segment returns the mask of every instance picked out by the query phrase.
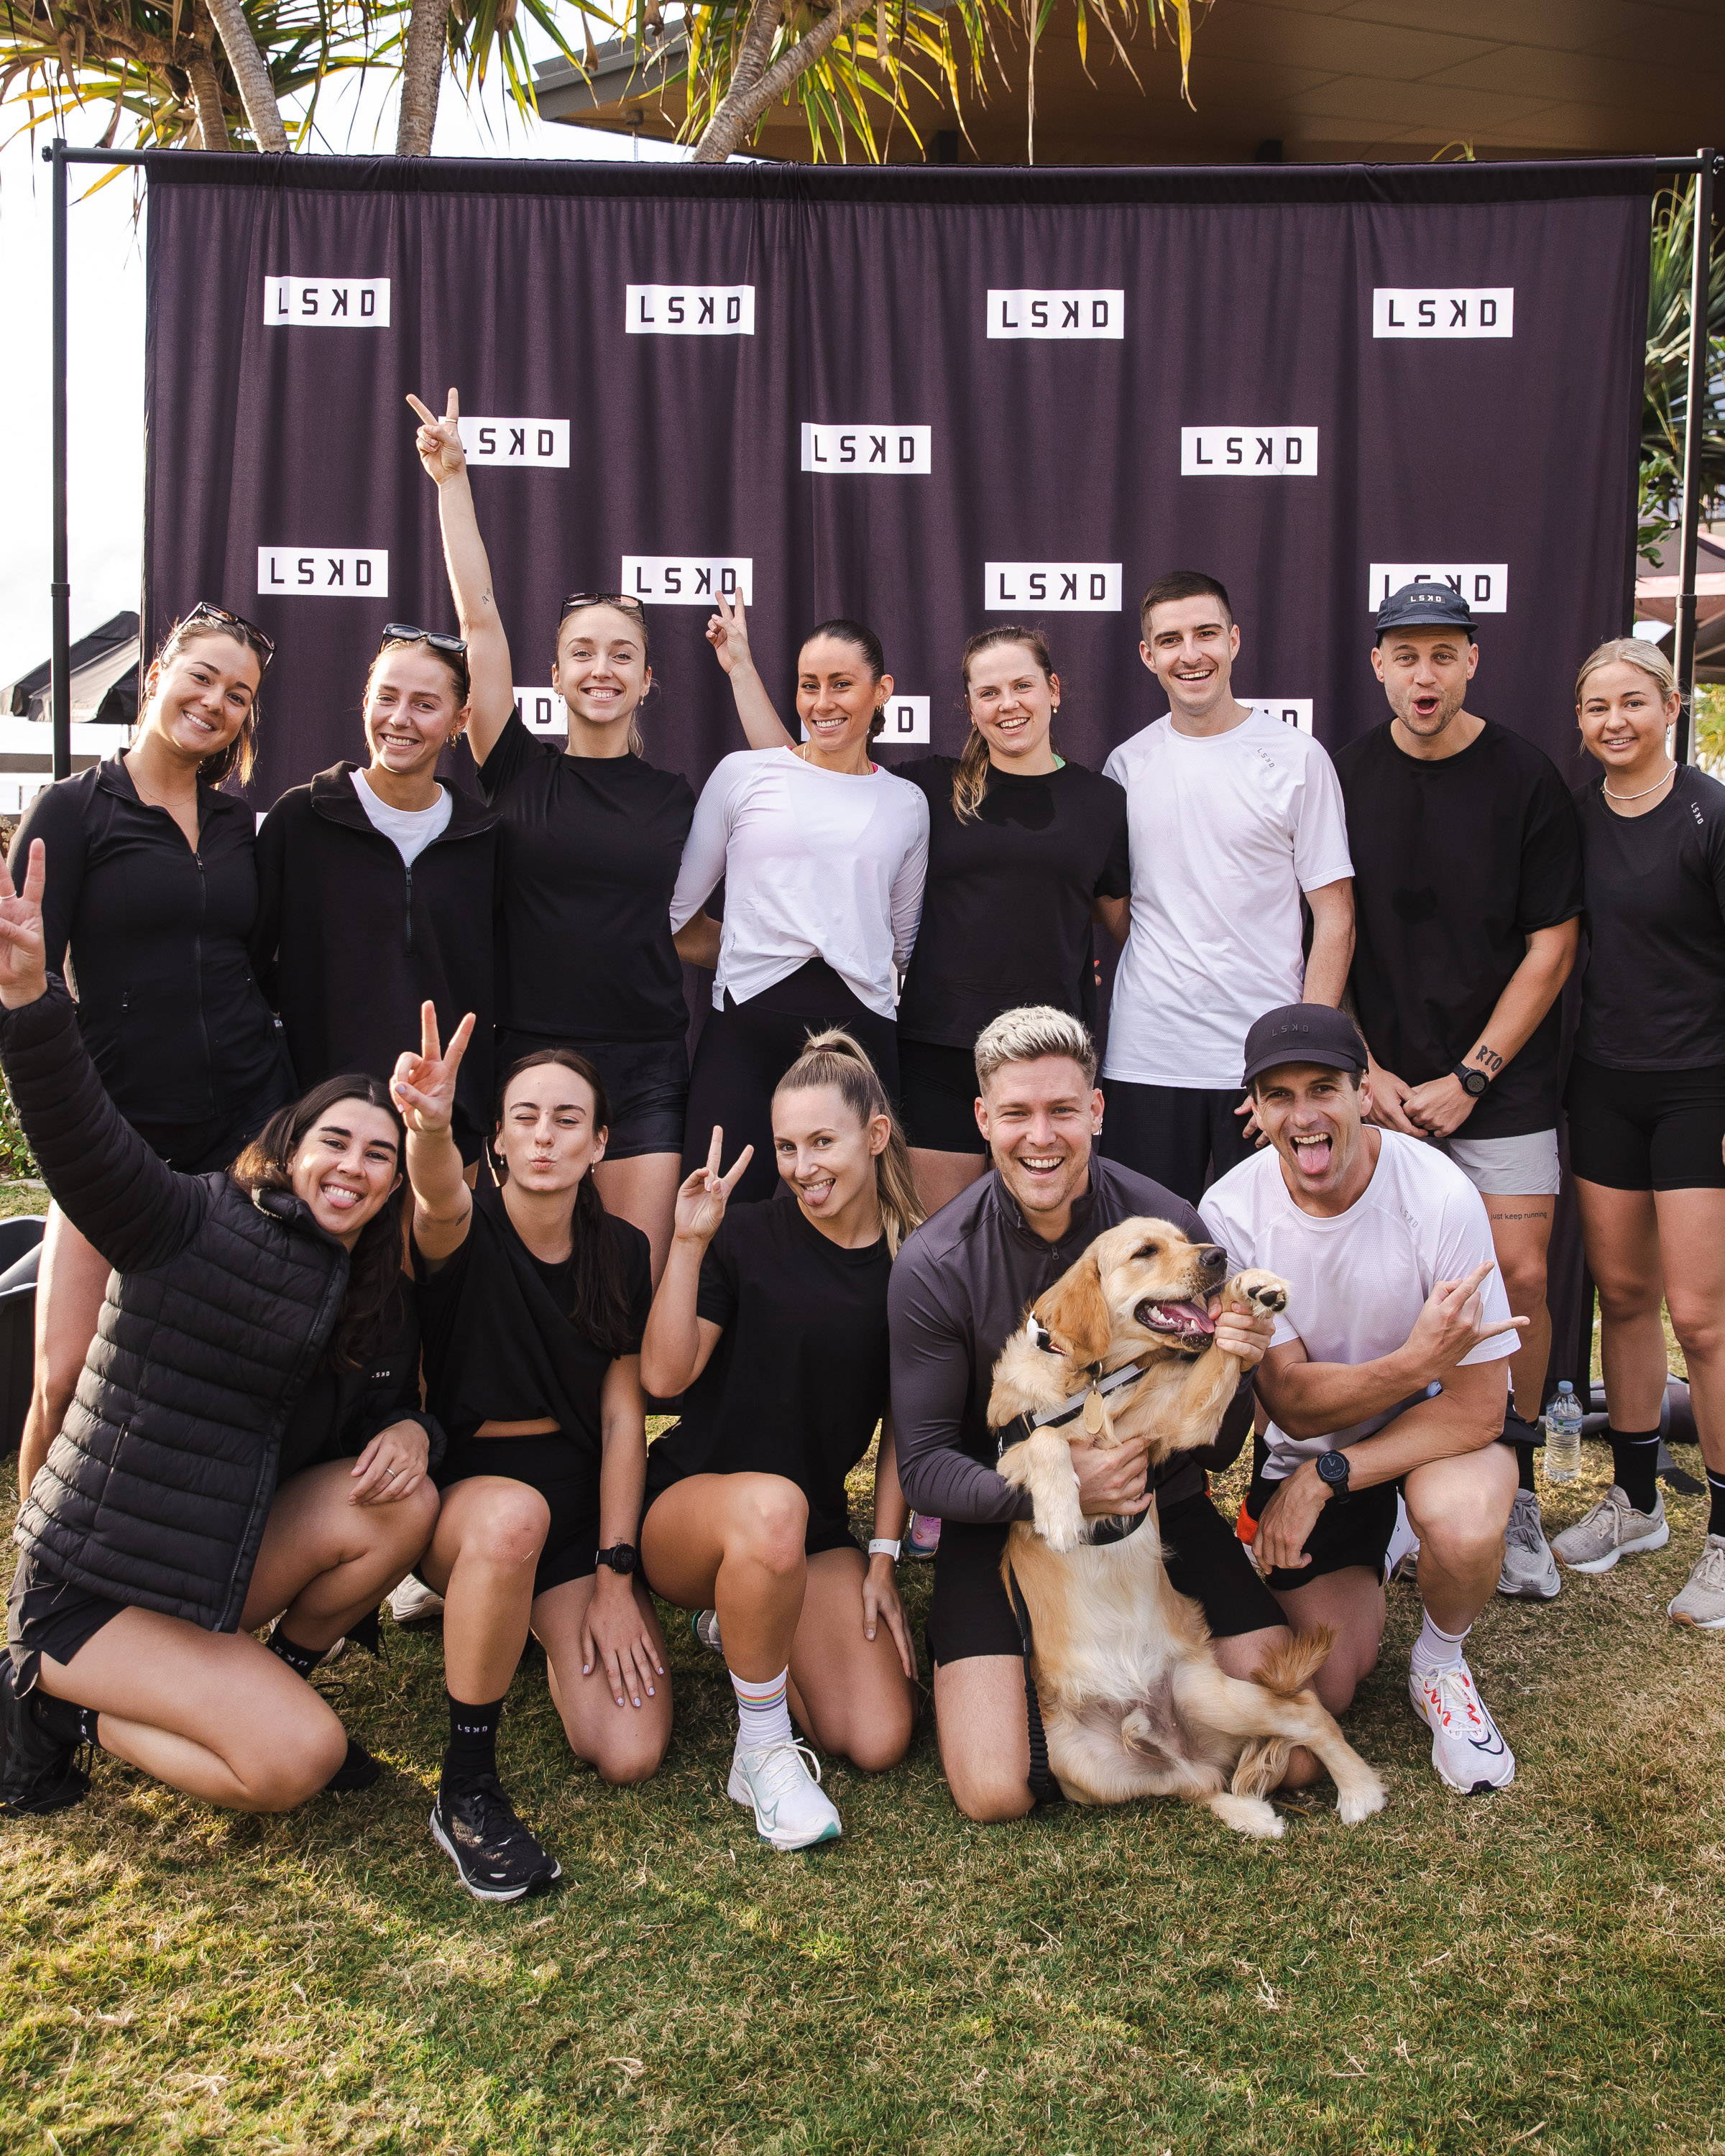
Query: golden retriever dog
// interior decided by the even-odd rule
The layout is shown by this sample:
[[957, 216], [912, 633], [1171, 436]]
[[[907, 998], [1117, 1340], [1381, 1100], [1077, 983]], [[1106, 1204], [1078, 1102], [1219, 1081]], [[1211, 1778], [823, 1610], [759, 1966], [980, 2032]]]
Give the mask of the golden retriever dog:
[[1103, 1234], [1032, 1309], [996, 1363], [988, 1418], [1003, 1440], [999, 1472], [1033, 1497], [1034, 1521], [1012, 1525], [1001, 1567], [1009, 1589], [1015, 1581], [1030, 1618], [1031, 1666], [1042, 1710], [1050, 1768], [1069, 1799], [1096, 1804], [1166, 1794], [1206, 1804], [1227, 1825], [1251, 1836], [1281, 1837], [1284, 1823], [1268, 1801], [1295, 1745], [1305, 1745], [1332, 1774], [1343, 1821], [1355, 1824], [1385, 1804], [1384, 1786], [1307, 1685], [1332, 1644], [1327, 1630], [1301, 1634], [1242, 1681], [1217, 1664], [1200, 1605], [1171, 1586], [1152, 1507], [1137, 1527], [1095, 1542], [1101, 1522], [1083, 1517], [1069, 1443], [1081, 1438], [1105, 1449], [1147, 1437], [1149, 1466], [1213, 1441], [1242, 1374], [1238, 1359], [1215, 1346], [1215, 1317], [1224, 1309], [1281, 1311], [1286, 1286], [1267, 1271], [1245, 1271], [1224, 1282], [1225, 1255], [1159, 1219], [1132, 1219]]

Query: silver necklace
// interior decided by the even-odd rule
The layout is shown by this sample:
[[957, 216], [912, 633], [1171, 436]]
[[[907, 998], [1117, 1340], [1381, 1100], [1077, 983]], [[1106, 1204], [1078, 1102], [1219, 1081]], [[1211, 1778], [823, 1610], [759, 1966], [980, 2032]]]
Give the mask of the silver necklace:
[[1602, 779], [1602, 790], [1607, 798], [1618, 801], [1631, 801], [1643, 798], [1666, 783], [1677, 768], [1674, 761], [1661, 778], [1647, 788], [1633, 793], [1624, 794], [1613, 792]]

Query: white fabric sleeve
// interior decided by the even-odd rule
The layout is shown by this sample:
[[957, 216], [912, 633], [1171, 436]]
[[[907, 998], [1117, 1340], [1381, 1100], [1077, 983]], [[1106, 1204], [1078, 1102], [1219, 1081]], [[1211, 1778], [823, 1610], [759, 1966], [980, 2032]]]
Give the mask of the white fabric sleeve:
[[1322, 746], [1313, 740], [1308, 746], [1302, 780], [1296, 796], [1294, 863], [1301, 889], [1307, 892], [1353, 876], [1343, 798], [1332, 759]]
[[[701, 793], [682, 855], [670, 906], [670, 927], [674, 936], [696, 915], [724, 875], [736, 797], [746, 778], [747, 759], [753, 752], [736, 752], [720, 761]], [[743, 760], [744, 773], [731, 768]]]
[[929, 812], [927, 800], [920, 788], [913, 788], [916, 835], [893, 876], [889, 896], [895, 966], [901, 976], [908, 965], [920, 923], [929, 849]]
[[[1485, 1261], [1492, 1265], [1479, 1291], [1482, 1316], [1488, 1323], [1506, 1320], [1512, 1315], [1501, 1272], [1496, 1262], [1489, 1218], [1480, 1194], [1457, 1173], [1464, 1186], [1446, 1194], [1440, 1218], [1436, 1278], [1442, 1280], [1463, 1279]], [[1461, 1359], [1464, 1367], [1511, 1357], [1521, 1345], [1519, 1332], [1508, 1330], [1483, 1342]]]
[[[1200, 1218], [1207, 1235], [1228, 1254], [1229, 1274], [1253, 1268], [1259, 1261], [1245, 1213], [1219, 1196], [1214, 1185], [1201, 1201]], [[1279, 1346], [1301, 1337], [1286, 1310], [1275, 1316], [1271, 1347]]]

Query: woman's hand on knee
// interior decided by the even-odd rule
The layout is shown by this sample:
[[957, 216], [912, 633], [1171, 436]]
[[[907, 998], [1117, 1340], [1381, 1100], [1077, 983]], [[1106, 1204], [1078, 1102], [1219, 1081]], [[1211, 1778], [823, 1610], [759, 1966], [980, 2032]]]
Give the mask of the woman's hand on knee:
[[883, 1621], [890, 1632], [906, 1677], [913, 1683], [916, 1677], [915, 1653], [897, 1585], [893, 1559], [883, 1551], [869, 1559], [861, 1589], [862, 1623], [865, 1638], [872, 1643]]
[[416, 1419], [403, 1419], [380, 1431], [366, 1447], [352, 1469], [353, 1485], [347, 1501], [352, 1505], [370, 1507], [395, 1503], [410, 1496], [424, 1482], [429, 1455], [429, 1439], [424, 1424]]

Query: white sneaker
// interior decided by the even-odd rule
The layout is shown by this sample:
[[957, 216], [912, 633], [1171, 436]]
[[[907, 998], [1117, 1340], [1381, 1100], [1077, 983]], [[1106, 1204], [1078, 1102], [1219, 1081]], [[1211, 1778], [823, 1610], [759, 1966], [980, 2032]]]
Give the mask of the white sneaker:
[[1613, 1485], [1580, 1520], [1553, 1538], [1553, 1548], [1567, 1568], [1596, 1575], [1611, 1570], [1623, 1556], [1660, 1549], [1668, 1542], [1670, 1533], [1661, 1496], [1656, 1496], [1654, 1511], [1647, 1514], [1634, 1508], [1622, 1487]]
[[388, 1607], [398, 1625], [407, 1626], [428, 1622], [442, 1615], [444, 1599], [410, 1573], [388, 1597]]
[[1677, 1623], [1693, 1629], [1725, 1630], [1725, 1536], [1710, 1534], [1682, 1591], [1668, 1604], [1668, 1614]]
[[1416, 1583], [1420, 1542], [1413, 1527], [1404, 1501], [1398, 1493], [1396, 1518], [1383, 1562], [1385, 1583], [1399, 1578]]
[[734, 1753], [726, 1792], [736, 1803], [753, 1806], [757, 1835], [778, 1850], [794, 1851], [839, 1838], [843, 1830], [838, 1812], [819, 1787], [820, 1766], [809, 1748], [792, 1738], [757, 1748]]
[[1545, 1537], [1537, 1494], [1518, 1488], [1506, 1529], [1504, 1556], [1497, 1588], [1500, 1596], [1540, 1601], [1555, 1599], [1562, 1590], [1558, 1568]]
[[1450, 1788], [1467, 1795], [1507, 1786], [1514, 1779], [1515, 1758], [1477, 1692], [1468, 1665], [1464, 1661], [1432, 1671], [1410, 1667], [1409, 1686], [1413, 1707], [1433, 1732], [1432, 1763], [1441, 1780]]

